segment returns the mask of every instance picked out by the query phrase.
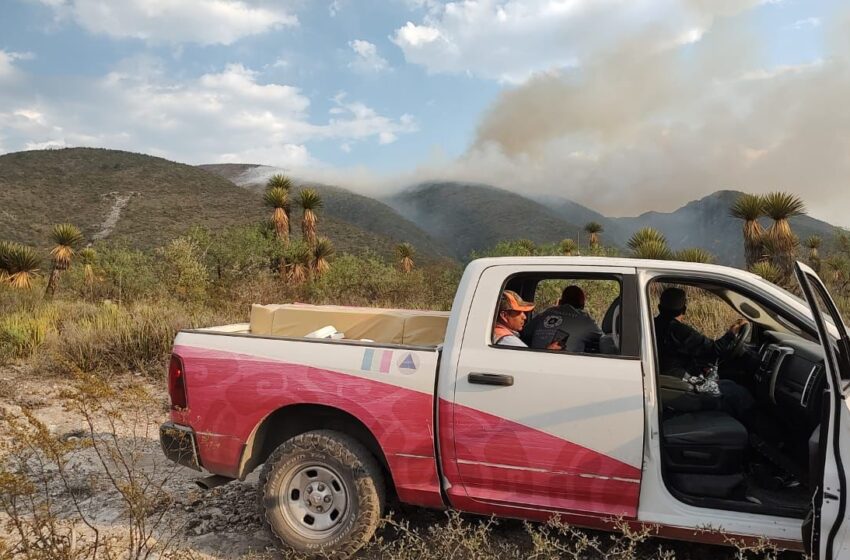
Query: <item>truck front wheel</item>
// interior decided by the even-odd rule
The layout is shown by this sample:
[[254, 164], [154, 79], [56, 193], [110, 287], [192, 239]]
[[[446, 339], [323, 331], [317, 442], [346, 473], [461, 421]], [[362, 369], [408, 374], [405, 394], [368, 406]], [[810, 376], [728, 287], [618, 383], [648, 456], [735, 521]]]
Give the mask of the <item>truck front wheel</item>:
[[286, 545], [301, 553], [328, 555], [341, 558], [350, 556], [370, 540], [377, 527], [383, 510], [385, 497], [383, 475], [376, 461], [366, 448], [353, 438], [340, 432], [322, 430], [308, 432], [294, 437], [278, 447], [267, 460], [260, 476], [260, 497], [266, 520], [272, 532]]

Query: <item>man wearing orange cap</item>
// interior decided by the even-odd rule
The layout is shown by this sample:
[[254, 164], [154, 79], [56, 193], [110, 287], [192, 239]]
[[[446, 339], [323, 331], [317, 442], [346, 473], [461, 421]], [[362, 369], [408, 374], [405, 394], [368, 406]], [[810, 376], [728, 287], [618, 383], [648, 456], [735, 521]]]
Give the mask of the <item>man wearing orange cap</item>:
[[[526, 344], [521, 340], [518, 334], [522, 329], [527, 319], [526, 313], [534, 309], [534, 304], [525, 301], [515, 292], [511, 290], [504, 290], [501, 296], [497, 320], [493, 332], [493, 343], [497, 345], [515, 347], [527, 348]], [[560, 341], [554, 341], [546, 347], [551, 350], [562, 350]]]

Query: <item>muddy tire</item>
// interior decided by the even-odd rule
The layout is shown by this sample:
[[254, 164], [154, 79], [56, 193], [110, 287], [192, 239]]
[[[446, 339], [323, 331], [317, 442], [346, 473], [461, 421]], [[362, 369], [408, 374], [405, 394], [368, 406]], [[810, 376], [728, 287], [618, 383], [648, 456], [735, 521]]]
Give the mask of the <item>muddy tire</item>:
[[328, 430], [319, 430], [298, 435], [280, 445], [267, 460], [260, 476], [260, 504], [267, 524], [272, 532], [284, 545], [304, 554], [347, 558], [367, 543], [377, 528], [385, 503], [385, 492], [383, 474], [376, 460], [363, 445], [353, 438], [342, 433]]

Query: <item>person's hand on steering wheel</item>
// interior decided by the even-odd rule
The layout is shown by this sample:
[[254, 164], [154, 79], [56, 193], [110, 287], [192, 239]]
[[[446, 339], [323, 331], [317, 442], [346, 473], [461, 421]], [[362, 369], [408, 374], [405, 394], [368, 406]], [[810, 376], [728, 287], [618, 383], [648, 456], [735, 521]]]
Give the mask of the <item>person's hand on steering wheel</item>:
[[738, 335], [741, 328], [745, 325], [749, 324], [747, 320], [743, 319], [738, 319], [729, 327], [729, 331], [736, 335]]
[[752, 329], [752, 324], [744, 319], [737, 319], [729, 328], [729, 330], [735, 337], [730, 347], [728, 355], [729, 358], [736, 358], [742, 355], [746, 347], [746, 343], [750, 336]]

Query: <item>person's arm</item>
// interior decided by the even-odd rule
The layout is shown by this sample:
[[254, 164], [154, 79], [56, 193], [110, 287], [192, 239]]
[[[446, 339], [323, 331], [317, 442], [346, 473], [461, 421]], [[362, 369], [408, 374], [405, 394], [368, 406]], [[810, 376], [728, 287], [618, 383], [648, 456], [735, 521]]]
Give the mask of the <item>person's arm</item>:
[[688, 354], [696, 358], [710, 361], [724, 356], [731, 350], [735, 340], [736, 333], [731, 329], [718, 339], [714, 340], [704, 335], [692, 327], [677, 321], [674, 321], [670, 328], [672, 337], [680, 346], [680, 352]]

